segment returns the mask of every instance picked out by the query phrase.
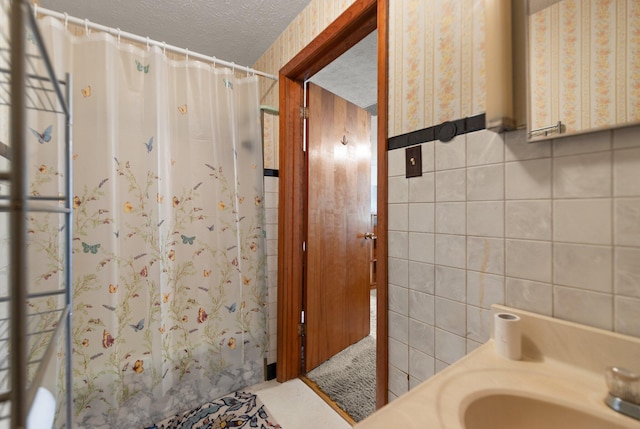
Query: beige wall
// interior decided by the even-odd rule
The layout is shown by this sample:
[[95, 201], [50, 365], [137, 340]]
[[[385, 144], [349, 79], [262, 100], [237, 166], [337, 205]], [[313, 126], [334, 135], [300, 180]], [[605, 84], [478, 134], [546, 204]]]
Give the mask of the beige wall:
[[[433, 142], [422, 144], [424, 176], [407, 180], [404, 175], [404, 149], [389, 151], [389, 398], [397, 397], [489, 339], [489, 305], [501, 303], [640, 337], [640, 212], [640, 127], [636, 127], [528, 144], [523, 131], [500, 134], [482, 131], [458, 137], [448, 144]], [[390, 0], [390, 67], [389, 132], [391, 136], [484, 111], [485, 95], [483, 55], [483, 16], [481, 0]], [[346, 6], [314, 0], [255, 66], [273, 74]], [[277, 105], [277, 85], [265, 81], [263, 103]]]

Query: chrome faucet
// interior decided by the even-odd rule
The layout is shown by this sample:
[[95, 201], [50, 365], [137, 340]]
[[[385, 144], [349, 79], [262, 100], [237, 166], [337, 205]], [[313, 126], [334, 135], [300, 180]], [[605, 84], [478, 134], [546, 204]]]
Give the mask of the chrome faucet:
[[640, 420], [640, 374], [618, 367], [610, 367], [606, 369], [605, 377], [609, 392], [605, 400], [605, 402], [609, 407], [618, 412], [636, 419]]

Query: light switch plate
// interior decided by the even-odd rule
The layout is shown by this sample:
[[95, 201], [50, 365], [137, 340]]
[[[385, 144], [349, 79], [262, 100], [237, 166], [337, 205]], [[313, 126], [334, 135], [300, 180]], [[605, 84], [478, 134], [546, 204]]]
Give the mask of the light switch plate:
[[417, 177], [422, 176], [422, 170], [421, 145], [410, 147], [405, 149], [406, 178]]

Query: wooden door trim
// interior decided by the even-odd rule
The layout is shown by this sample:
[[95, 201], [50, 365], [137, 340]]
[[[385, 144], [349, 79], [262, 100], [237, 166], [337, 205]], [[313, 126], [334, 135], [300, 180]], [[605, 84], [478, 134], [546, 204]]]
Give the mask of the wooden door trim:
[[388, 0], [356, 0], [351, 6], [280, 70], [279, 75], [280, 142], [279, 147], [280, 165], [279, 186], [278, 279], [277, 380], [283, 382], [301, 375], [301, 340], [298, 334], [298, 326], [303, 304], [302, 286], [304, 270], [304, 259], [302, 244], [305, 238], [305, 204], [307, 185], [305, 154], [302, 150], [302, 137], [303, 129], [300, 114], [303, 98], [302, 81], [312, 76], [377, 28], [378, 32], [378, 131], [378, 185], [377, 204], [378, 208], [377, 325], [377, 387], [376, 396], [377, 408], [387, 403], [388, 382], [387, 273], [387, 179], [388, 91]]

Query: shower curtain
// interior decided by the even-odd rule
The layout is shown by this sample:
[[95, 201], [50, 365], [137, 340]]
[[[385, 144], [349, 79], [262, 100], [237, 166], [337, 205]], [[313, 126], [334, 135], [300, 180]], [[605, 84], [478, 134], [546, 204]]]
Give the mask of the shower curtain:
[[[73, 81], [73, 377], [75, 422], [78, 427], [145, 427], [177, 412], [194, 407], [229, 392], [262, 381], [267, 343], [262, 154], [257, 76], [237, 77], [232, 70], [192, 61], [172, 61], [158, 48], [134, 47], [106, 34], [73, 36], [57, 21], [47, 17], [39, 23], [57, 74], [70, 71]], [[51, 125], [49, 142], [34, 136], [30, 144], [39, 149], [32, 160], [33, 191], [56, 179], [57, 153], [52, 149], [63, 136], [63, 130], [44, 113], [32, 119], [42, 134]], [[58, 281], [45, 247], [48, 239], [55, 248], [58, 240], [47, 226], [32, 231], [33, 276], [41, 283]]]

